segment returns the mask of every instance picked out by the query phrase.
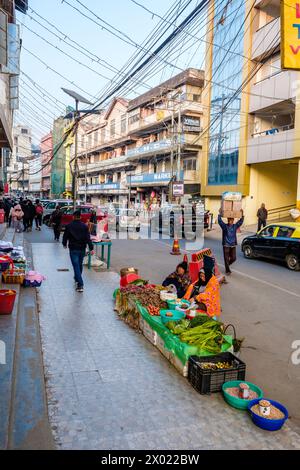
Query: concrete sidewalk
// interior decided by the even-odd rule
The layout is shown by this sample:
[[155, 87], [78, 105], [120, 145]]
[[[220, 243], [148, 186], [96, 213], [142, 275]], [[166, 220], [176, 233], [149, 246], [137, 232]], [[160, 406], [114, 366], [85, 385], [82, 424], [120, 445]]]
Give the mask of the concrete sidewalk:
[[[0, 364], [0, 449], [8, 449], [39, 450], [53, 449], [53, 441], [49, 426], [46, 405], [43, 367], [41, 353], [40, 336], [36, 305], [36, 289], [25, 289], [16, 284], [9, 285], [3, 284], [2, 288], [10, 288], [17, 291], [17, 297], [12, 315], [6, 315], [0, 316], [0, 340], [5, 342], [6, 350], [6, 364]], [[15, 246], [23, 245], [23, 234], [15, 234], [14, 229], [7, 229], [3, 239], [13, 242]], [[25, 251], [28, 260], [32, 259], [29, 245]]]
[[48, 276], [39, 293], [41, 333], [47, 389], [48, 410], [57, 449], [100, 449], [108, 450], [134, 449], [296, 449], [300, 449], [300, 437], [290, 420], [279, 433], [267, 433], [254, 426], [246, 412], [240, 412], [226, 405], [221, 395], [201, 396], [189, 384], [145, 338], [131, 329], [117, 317], [113, 309], [112, 295], [119, 282], [118, 273], [85, 271], [86, 285], [84, 295], [74, 292], [73, 277], [68, 252], [57, 244], [34, 244], [33, 249], [34, 263], [37, 270]]

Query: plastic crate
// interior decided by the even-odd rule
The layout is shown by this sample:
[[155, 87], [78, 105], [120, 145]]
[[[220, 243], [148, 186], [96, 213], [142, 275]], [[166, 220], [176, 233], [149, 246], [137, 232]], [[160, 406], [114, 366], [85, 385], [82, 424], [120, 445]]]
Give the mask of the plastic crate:
[[[188, 379], [192, 386], [201, 394], [208, 394], [222, 391], [222, 387], [225, 382], [237, 380], [245, 381], [246, 371], [246, 364], [230, 352], [226, 352], [213, 356], [205, 356], [201, 357], [197, 356], [190, 356], [189, 360], [188, 375]], [[202, 369], [199, 364], [202, 362], [210, 362], [214, 363], [221, 362], [229, 362], [233, 368], [220, 370], [208, 370]]]
[[25, 270], [23, 269], [16, 268], [9, 270], [4, 273], [2, 273], [2, 282], [6, 284], [23, 284], [25, 277]]

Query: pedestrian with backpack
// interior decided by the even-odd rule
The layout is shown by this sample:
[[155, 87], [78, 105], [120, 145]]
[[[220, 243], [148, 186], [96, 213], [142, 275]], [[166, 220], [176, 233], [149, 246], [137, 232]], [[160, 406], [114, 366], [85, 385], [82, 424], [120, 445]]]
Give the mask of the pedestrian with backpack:
[[41, 231], [42, 222], [43, 214], [44, 210], [42, 205], [38, 199], [36, 201], [35, 208], [35, 212], [36, 230]]

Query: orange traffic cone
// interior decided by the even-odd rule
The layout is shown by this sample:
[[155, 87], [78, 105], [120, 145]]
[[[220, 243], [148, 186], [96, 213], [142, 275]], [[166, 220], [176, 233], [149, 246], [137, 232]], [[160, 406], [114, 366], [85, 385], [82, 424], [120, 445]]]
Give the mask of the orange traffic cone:
[[181, 255], [179, 243], [178, 239], [174, 238], [173, 246], [172, 250], [170, 254], [175, 255]]

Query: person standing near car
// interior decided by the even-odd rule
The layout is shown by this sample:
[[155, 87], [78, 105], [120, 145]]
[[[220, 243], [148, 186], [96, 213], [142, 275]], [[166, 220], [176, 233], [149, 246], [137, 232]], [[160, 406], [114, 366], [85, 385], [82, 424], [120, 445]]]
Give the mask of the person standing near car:
[[257, 212], [258, 222], [258, 232], [267, 225], [268, 212], [266, 208], [264, 203], [262, 203], [260, 208], [259, 208]]
[[58, 242], [59, 242], [61, 229], [61, 225], [62, 213], [61, 213], [59, 205], [57, 205], [55, 210], [52, 214], [50, 220], [50, 224], [52, 225], [54, 232], [54, 240]]
[[35, 208], [35, 212], [36, 230], [42, 231], [41, 230], [43, 214], [44, 210], [42, 205], [38, 199], [37, 198]]
[[224, 258], [225, 268], [226, 274], [230, 275], [231, 271], [230, 267], [236, 260], [237, 233], [237, 230], [241, 227], [244, 222], [244, 215], [242, 210], [242, 216], [240, 220], [235, 224], [233, 218], [227, 218], [227, 224], [223, 221], [221, 216], [222, 212], [222, 209], [220, 209], [218, 218], [218, 222], [222, 230], [222, 241]]
[[81, 214], [79, 210], [76, 210], [73, 215], [74, 219], [71, 223], [66, 226], [63, 238], [63, 244], [64, 248], [69, 248], [71, 261], [74, 271], [75, 288], [77, 292], [84, 292], [84, 283], [82, 278], [83, 266], [83, 262], [85, 255], [87, 245], [92, 255], [93, 253], [93, 246], [88, 228], [88, 226], [81, 221]]

